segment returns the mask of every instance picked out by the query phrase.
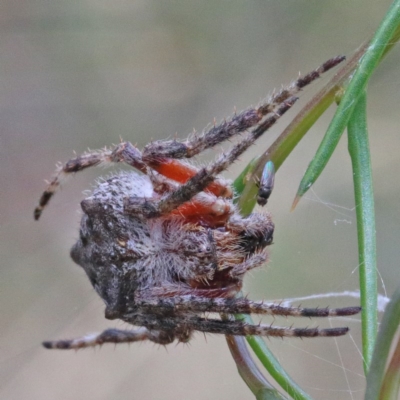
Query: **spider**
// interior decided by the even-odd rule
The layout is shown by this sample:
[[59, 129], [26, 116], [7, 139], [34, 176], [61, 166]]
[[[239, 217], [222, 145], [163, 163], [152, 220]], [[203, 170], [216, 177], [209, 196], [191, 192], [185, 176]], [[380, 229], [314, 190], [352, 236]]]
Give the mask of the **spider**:
[[[235, 297], [241, 289], [244, 275], [249, 271], [264, 264], [268, 258], [266, 247], [272, 243], [274, 226], [269, 213], [254, 213], [246, 217], [240, 215], [233, 202], [234, 192], [229, 181], [218, 175], [225, 170], [287, 111], [293, 106], [297, 99], [295, 94], [326, 71], [340, 63], [345, 57], [334, 57], [316, 69], [273, 94], [256, 108], [250, 108], [200, 134], [194, 134], [184, 141], [174, 140], [150, 142], [141, 152], [129, 142], [123, 142], [110, 149], [84, 153], [59, 167], [55, 176], [44, 191], [34, 212], [35, 219], [39, 219], [43, 209], [60, 185], [62, 178], [90, 167], [106, 163], [126, 163], [140, 172], [122, 172], [100, 181], [90, 196], [81, 202], [82, 216], [78, 240], [71, 249], [71, 258], [84, 269], [92, 285], [105, 303], [105, 318], [119, 319], [141, 328], [134, 330], [109, 329], [104, 332], [70, 340], [45, 341], [43, 346], [50, 349], [75, 349], [111, 343], [133, 342], [147, 340], [164, 345], [175, 341], [188, 342], [195, 331], [230, 335], [293, 336], [297, 337], [340, 336], [349, 332], [347, 327], [326, 329], [310, 328], [291, 328], [266, 325], [253, 325], [238, 321], [206, 317], [210, 313], [229, 315], [242, 313], [247, 314], [316, 317], [348, 316], [360, 312], [360, 307], [333, 309], [284, 307], [278, 304]], [[245, 136], [226, 153], [207, 166], [199, 168], [181, 159], [188, 159], [243, 132]], [[270, 190], [274, 180], [271, 166], [267, 164], [265, 181]]]

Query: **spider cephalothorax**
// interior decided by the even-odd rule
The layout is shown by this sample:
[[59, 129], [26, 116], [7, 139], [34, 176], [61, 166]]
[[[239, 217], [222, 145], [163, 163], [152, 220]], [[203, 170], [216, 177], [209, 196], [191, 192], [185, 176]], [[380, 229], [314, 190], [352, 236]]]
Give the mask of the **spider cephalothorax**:
[[[337, 310], [292, 308], [234, 297], [240, 291], [245, 273], [267, 261], [266, 247], [272, 242], [274, 226], [268, 213], [254, 213], [245, 218], [241, 216], [233, 203], [233, 190], [229, 182], [219, 175], [284, 114], [296, 101], [295, 93], [341, 61], [341, 56], [328, 61], [312, 72], [298, 79], [288, 87], [274, 94], [257, 108], [250, 108], [199, 135], [194, 134], [185, 141], [157, 141], [146, 146], [142, 152], [128, 142], [123, 142], [109, 150], [86, 153], [69, 161], [60, 168], [42, 196], [34, 214], [36, 220], [60, 184], [62, 177], [102, 163], [124, 162], [141, 172], [120, 173], [100, 182], [92, 194], [81, 203], [83, 214], [78, 241], [71, 250], [72, 259], [84, 268], [94, 288], [106, 304], [106, 318], [122, 320], [142, 328], [130, 331], [110, 329], [102, 333], [71, 340], [44, 342], [45, 347], [66, 349], [92, 346], [110, 342], [116, 343], [149, 340], [164, 345], [176, 339], [186, 343], [194, 331], [239, 335], [288, 336], [308, 337], [344, 335], [349, 328], [317, 329], [284, 328], [266, 325], [249, 325], [239, 321], [222, 320], [202, 317], [203, 313], [211, 312], [228, 314], [247, 313], [312, 317], [352, 315], [360, 311], [359, 307], [350, 307]], [[198, 168], [180, 159], [194, 157], [202, 151], [243, 132], [245, 136], [228, 152], [206, 167]], [[273, 165], [267, 164], [261, 185], [259, 204], [265, 204], [273, 187]]]

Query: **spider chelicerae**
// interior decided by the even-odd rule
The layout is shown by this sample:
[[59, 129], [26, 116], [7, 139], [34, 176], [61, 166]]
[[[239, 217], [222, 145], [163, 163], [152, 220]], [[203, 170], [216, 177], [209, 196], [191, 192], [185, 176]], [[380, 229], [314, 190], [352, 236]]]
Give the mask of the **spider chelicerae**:
[[[287, 111], [293, 106], [297, 99], [295, 94], [326, 71], [340, 63], [345, 57], [334, 57], [313, 71], [272, 95], [256, 108], [250, 108], [200, 134], [193, 134], [183, 141], [175, 140], [150, 142], [141, 152], [129, 142], [122, 142], [113, 148], [85, 153], [60, 166], [42, 196], [34, 214], [36, 220], [66, 176], [99, 164], [123, 162], [141, 172], [122, 172], [100, 181], [91, 195], [80, 203], [83, 213], [78, 240], [71, 249], [71, 258], [85, 270], [91, 283], [106, 305], [105, 316], [109, 319], [119, 319], [141, 328], [134, 330], [109, 329], [103, 332], [74, 339], [43, 342], [46, 348], [74, 349], [110, 343], [133, 342], [147, 340], [164, 345], [175, 341], [188, 342], [194, 331], [232, 335], [291, 336], [299, 337], [340, 336], [349, 331], [347, 327], [326, 329], [310, 328], [290, 328], [259, 324], [253, 325], [238, 321], [205, 317], [204, 313], [269, 315], [319, 317], [346, 316], [359, 313], [360, 307], [333, 309], [285, 307], [275, 304], [235, 297], [241, 289], [244, 275], [249, 271], [264, 264], [268, 258], [266, 247], [272, 242], [274, 226], [269, 213], [253, 213], [243, 218], [233, 203], [234, 192], [230, 183], [218, 174], [225, 170]], [[184, 161], [240, 133], [244, 134], [240, 141], [208, 166], [198, 167]], [[260, 189], [267, 189], [259, 193], [259, 204], [265, 204], [273, 185], [273, 166], [267, 163]]]

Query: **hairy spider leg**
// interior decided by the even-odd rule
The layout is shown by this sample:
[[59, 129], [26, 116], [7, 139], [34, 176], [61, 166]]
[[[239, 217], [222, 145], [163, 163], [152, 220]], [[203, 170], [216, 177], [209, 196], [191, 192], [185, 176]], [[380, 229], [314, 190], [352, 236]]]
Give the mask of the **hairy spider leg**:
[[171, 343], [175, 340], [175, 336], [165, 332], [150, 330], [144, 327], [142, 327], [136, 330], [130, 330], [108, 329], [100, 333], [96, 333], [70, 340], [46, 341], [42, 343], [45, 348], [50, 349], [78, 349], [97, 346], [100, 346], [106, 343], [112, 343], [116, 344], [123, 343], [129, 343], [147, 340], [164, 345]]
[[161, 200], [155, 201], [149, 201], [136, 197], [127, 198], [124, 205], [127, 212], [142, 216], [146, 218], [157, 218], [167, 214], [189, 200], [198, 193], [202, 191], [212, 183], [216, 176], [226, 169], [266, 131], [275, 124], [278, 119], [292, 107], [298, 98], [296, 97], [290, 97], [278, 107], [274, 114], [267, 118], [256, 128], [246, 136], [243, 140], [238, 143], [226, 154], [221, 155], [216, 161], [209, 166], [201, 168], [196, 175], [183, 184], [175, 191], [165, 196]]
[[[214, 194], [206, 191], [197, 194], [189, 201], [183, 204], [171, 212], [172, 215], [177, 215], [186, 219], [187, 222], [195, 223], [214, 228], [222, 226], [226, 223], [233, 210], [232, 202], [224, 197], [219, 197]], [[161, 195], [165, 195], [179, 189], [179, 184], [176, 182], [156, 172], [150, 172], [149, 175], [151, 181], [155, 192]], [[227, 189], [231, 190], [227, 182], [226, 183]], [[223, 178], [218, 181], [223, 181]]]
[[265, 301], [253, 301], [246, 298], [212, 298], [197, 296], [193, 295], [179, 296], [168, 298], [156, 298], [139, 300], [135, 305], [145, 312], [151, 314], [172, 312], [197, 313], [211, 312], [229, 314], [258, 314], [274, 316], [313, 317], [338, 317], [351, 316], [357, 314], [361, 311], [361, 307], [356, 306], [336, 309], [320, 308], [284, 307], [278, 304], [263, 302]]
[[[205, 150], [213, 147], [218, 144], [231, 138], [235, 135], [242, 133], [260, 123], [266, 115], [275, 111], [277, 107], [289, 98], [295, 95], [306, 86], [310, 84], [317, 79], [324, 73], [341, 63], [346, 58], [343, 56], [337, 56], [328, 60], [314, 70], [292, 82], [292, 83], [271, 95], [256, 108], [249, 108], [233, 116], [232, 118], [212, 127], [207, 131], [201, 134], [193, 133], [186, 141], [182, 142], [174, 140], [166, 141], [156, 141], [147, 145], [143, 151], [143, 156], [149, 163], [149, 165], [153, 167], [152, 163], [156, 164], [160, 162], [166, 165], [154, 165], [155, 169], [159, 168], [167, 176], [169, 168], [174, 175], [175, 164], [168, 159], [190, 158]], [[183, 183], [186, 181], [178, 181]]]
[[123, 142], [111, 149], [106, 149], [87, 152], [75, 158], [68, 161], [63, 165], [59, 165], [54, 176], [43, 193], [39, 201], [39, 205], [34, 209], [34, 216], [35, 220], [39, 219], [44, 209], [60, 186], [63, 180], [72, 174], [76, 173], [88, 168], [105, 164], [110, 163], [124, 162], [129, 165], [139, 170], [144, 173], [146, 173], [146, 166], [143, 162], [141, 152], [129, 142]]
[[[165, 345], [174, 341], [177, 336], [179, 341], [186, 342], [190, 339], [191, 331], [199, 331], [207, 333], [242, 336], [249, 336], [247, 335], [274, 337], [297, 337], [301, 338], [320, 337], [335, 337], [344, 335], [349, 331], [348, 327], [323, 329], [315, 328], [289, 328], [260, 324], [256, 325], [250, 324], [240, 321], [209, 319], [193, 316], [183, 317], [181, 316], [176, 318], [172, 317], [168, 317], [158, 320], [154, 319], [154, 324], [159, 326], [155, 329], [148, 329], [144, 327], [134, 330], [128, 330], [108, 329], [101, 333], [93, 334], [70, 340], [48, 341], [43, 343], [44, 347], [50, 349], [78, 349], [100, 345], [107, 343], [128, 343], [146, 340]], [[169, 329], [162, 329], [163, 325]]]
[[281, 337], [297, 337], [301, 338], [314, 337], [333, 337], [345, 335], [350, 330], [347, 327], [341, 328], [317, 329], [319, 328], [290, 328], [282, 327], [260, 324], [256, 325], [250, 324], [240, 321], [226, 321], [196, 317], [192, 317], [184, 322], [187, 323], [187, 328], [208, 333], [212, 333], [228, 335], [246, 336], [251, 335], [256, 336]]
[[[160, 174], [176, 182], [185, 183], [199, 172], [199, 168], [180, 160], [164, 158], [163, 159], [151, 160], [145, 157], [143, 157], [144, 162], [152, 169], [156, 171]], [[222, 178], [218, 178], [206, 188], [206, 192], [212, 193], [217, 196], [229, 198], [233, 197], [233, 193], [228, 182]]]

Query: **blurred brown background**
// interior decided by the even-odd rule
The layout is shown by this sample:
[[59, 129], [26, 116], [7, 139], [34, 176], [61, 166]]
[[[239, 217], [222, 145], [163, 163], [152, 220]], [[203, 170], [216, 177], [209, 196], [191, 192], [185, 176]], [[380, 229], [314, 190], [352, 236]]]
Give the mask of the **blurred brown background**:
[[[56, 161], [65, 161], [78, 152], [118, 142], [120, 137], [142, 146], [151, 138], [184, 137], [195, 127], [199, 131], [215, 118], [220, 119], [231, 114], [235, 105], [239, 110], [259, 102], [267, 93], [337, 54], [351, 55], [374, 31], [391, 1], [384, 0], [322, 1], [313, 0], [227, 1], [198, 1], [83, 0], [8, 0], [0, 2], [0, 188], [1, 255], [0, 302], [1, 313], [0, 350], [0, 399], [102, 399], [251, 399], [252, 395], [238, 375], [223, 337], [198, 335], [189, 345], [171, 345], [166, 349], [147, 343], [73, 352], [46, 351], [39, 345], [43, 339], [69, 338], [113, 326], [126, 329], [124, 324], [103, 319], [103, 306], [81, 269], [69, 259], [69, 250], [77, 235], [81, 195], [104, 170], [91, 170], [76, 176], [54, 199], [39, 222], [33, 222], [32, 212], [44, 187], [43, 179], [51, 177]], [[246, 279], [246, 290], [253, 299], [277, 299], [356, 289], [358, 281], [356, 229], [351, 172], [345, 135], [322, 177], [293, 213], [288, 213], [300, 179], [323, 134], [333, 110], [329, 111], [293, 152], [276, 177], [275, 191], [268, 205], [277, 226], [269, 265]], [[400, 177], [399, 48], [395, 48], [374, 76], [369, 88], [369, 122], [376, 194], [379, 270], [389, 296], [399, 284], [399, 218]], [[364, 386], [360, 355], [359, 318], [348, 321], [330, 321], [334, 326], [350, 325], [352, 335], [336, 340], [271, 340], [267, 341], [288, 371], [302, 387], [317, 399], [361, 399]], [[251, 157], [265, 149], [295, 114], [294, 110], [228, 171], [227, 176], [235, 177]], [[303, 304], [325, 306], [357, 304], [357, 300], [331, 298]], [[282, 321], [275, 324], [327, 325], [320, 321]], [[316, 90], [316, 86], [305, 91], [302, 103]], [[210, 160], [219, 149], [206, 154]]]

